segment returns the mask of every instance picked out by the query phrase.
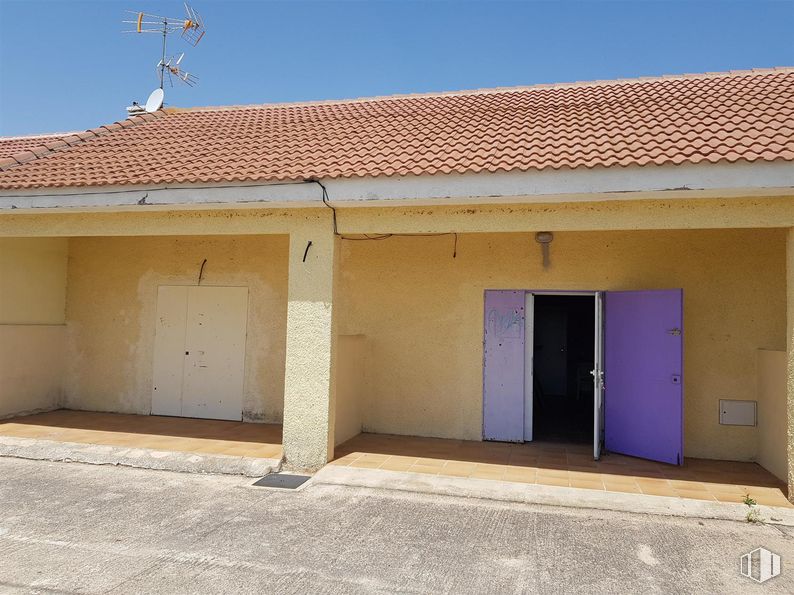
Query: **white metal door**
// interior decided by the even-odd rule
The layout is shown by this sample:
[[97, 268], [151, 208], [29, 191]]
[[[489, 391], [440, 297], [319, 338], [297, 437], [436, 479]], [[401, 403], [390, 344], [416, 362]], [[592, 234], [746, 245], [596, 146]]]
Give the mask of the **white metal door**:
[[592, 372], [593, 376], [594, 396], [594, 460], [600, 459], [603, 430], [603, 407], [604, 385], [603, 360], [604, 345], [603, 302], [603, 292], [596, 292], [595, 297], [595, 323], [594, 368]]
[[247, 315], [248, 289], [243, 287], [160, 286], [158, 292], [153, 371], [152, 414], [217, 419], [238, 420], [242, 419], [242, 408]]
[[533, 394], [534, 374], [533, 370], [534, 352], [534, 294], [526, 291], [525, 298], [525, 306], [524, 310], [525, 318], [525, 347], [524, 354], [525, 358], [524, 367], [524, 441], [529, 442], [533, 440]]
[[182, 390], [183, 386], [185, 341], [187, 314], [188, 286], [160, 286], [158, 290], [156, 316], [156, 323], [153, 368], [153, 383], [151, 413], [155, 415], [180, 416], [182, 412]]
[[188, 292], [187, 327], [185, 338], [185, 356], [182, 398], [182, 415], [188, 417], [235, 420], [242, 419], [242, 405], [248, 293], [248, 289], [244, 287], [189, 287]]

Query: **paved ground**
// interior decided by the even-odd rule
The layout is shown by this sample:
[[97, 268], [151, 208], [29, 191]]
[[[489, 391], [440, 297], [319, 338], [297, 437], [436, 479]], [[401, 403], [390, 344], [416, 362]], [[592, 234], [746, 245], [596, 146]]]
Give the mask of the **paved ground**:
[[[794, 593], [794, 529], [725, 521], [711, 521], [535, 506], [320, 485], [298, 492], [281, 492], [249, 487], [250, 479], [23, 460], [0, 458], [0, 592], [160, 593], [307, 592], [365, 592], [380, 591], [480, 593], [563, 592], [721, 592]], [[760, 586], [738, 575], [739, 555], [762, 544], [783, 556], [783, 575]]]

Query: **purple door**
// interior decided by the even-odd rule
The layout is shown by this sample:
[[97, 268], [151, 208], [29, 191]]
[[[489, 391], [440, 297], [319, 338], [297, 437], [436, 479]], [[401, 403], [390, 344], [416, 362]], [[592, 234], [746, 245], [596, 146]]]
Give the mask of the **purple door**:
[[606, 292], [604, 306], [604, 391], [604, 426], [605, 448], [610, 451], [672, 464], [683, 464], [683, 347], [682, 290]]
[[483, 417], [483, 436], [485, 440], [523, 442], [524, 420], [524, 291], [498, 290], [487, 290], [485, 294]]

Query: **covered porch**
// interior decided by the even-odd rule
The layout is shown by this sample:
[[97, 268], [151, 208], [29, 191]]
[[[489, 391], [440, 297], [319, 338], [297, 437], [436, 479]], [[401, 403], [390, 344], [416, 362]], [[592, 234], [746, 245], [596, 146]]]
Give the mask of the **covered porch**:
[[[475, 460], [452, 452], [442, 460], [506, 468], [468, 467], [470, 474], [529, 475], [508, 468], [514, 452], [529, 463], [536, 454], [535, 480], [563, 471], [567, 482], [619, 483], [612, 477], [572, 476], [589, 470], [544, 468], [559, 445], [483, 443], [483, 295], [489, 289], [565, 291], [683, 289], [684, 324], [684, 463], [681, 473], [705, 460], [739, 461], [747, 476], [716, 484], [749, 479], [758, 462], [784, 482], [789, 470], [786, 373], [791, 322], [793, 245], [788, 230], [777, 227], [788, 207], [776, 199], [603, 201], [550, 206], [542, 204], [338, 209], [339, 235], [334, 236], [332, 213], [328, 208], [180, 211], [178, 216], [162, 211], [90, 213], [10, 214], [2, 257], [9, 279], [23, 280], [2, 304], [3, 360], [15, 363], [1, 371], [0, 417], [59, 407], [146, 416], [152, 414], [158, 287], [248, 287], [247, 331], [240, 419], [253, 427], [283, 423], [284, 462], [295, 468], [315, 469], [356, 452], [382, 456], [371, 444], [371, 435], [403, 435], [408, 440], [449, 440], [476, 454]], [[758, 417], [754, 425], [720, 424], [720, 401], [756, 401]], [[554, 230], [547, 266], [535, 237], [537, 230]], [[585, 447], [563, 447], [564, 455], [585, 463]], [[370, 442], [346, 453], [357, 434]], [[666, 481], [688, 481], [651, 466]], [[762, 473], [755, 488], [773, 487]], [[412, 448], [401, 456], [429, 459]], [[716, 473], [728, 464], [708, 468]]]
[[673, 466], [616, 454], [606, 454], [598, 461], [593, 460], [591, 448], [587, 445], [535, 442], [518, 444], [426, 438], [363, 433], [337, 447], [336, 458], [331, 465], [353, 468], [415, 473], [433, 476], [494, 480], [534, 485], [577, 488], [607, 492], [673, 497], [714, 502], [743, 503], [748, 496], [761, 505], [794, 508], [788, 500], [786, 484], [756, 463], [687, 458], [682, 466]]
[[[606, 492], [660, 496], [715, 502], [742, 503], [748, 497], [763, 506], [794, 507], [788, 500], [786, 484], [756, 463], [687, 458], [680, 467], [609, 453], [594, 462], [589, 445], [537, 441], [523, 444], [429, 438], [381, 434], [361, 433], [336, 447], [332, 466], [413, 473], [432, 476], [504, 481], [521, 484], [577, 488]], [[115, 447], [125, 451], [146, 449], [158, 452], [174, 452], [203, 456], [239, 457], [278, 460], [282, 458], [282, 427], [278, 424], [256, 424], [240, 422], [78, 411], [61, 409], [49, 412], [0, 420], [0, 438], [20, 438], [99, 447]]]
[[[441, 466], [468, 474], [594, 484], [602, 488], [628, 483], [612, 476], [636, 476], [625, 491], [707, 492], [715, 499], [736, 500], [741, 487], [753, 487], [773, 499], [784, 498], [789, 464], [786, 414], [787, 306], [792, 294], [786, 285], [786, 261], [792, 250], [786, 230], [770, 228], [672, 229], [562, 229], [555, 230], [546, 267], [534, 232], [486, 232], [430, 237], [394, 237], [381, 242], [342, 242], [338, 308], [340, 340], [337, 345], [336, 464], [355, 463], [361, 467], [411, 469], [436, 474]], [[593, 387], [587, 384], [592, 366], [592, 291], [617, 292], [666, 290], [679, 289], [682, 295], [682, 377], [673, 369], [662, 379], [672, 385], [683, 384], [683, 406], [677, 421], [683, 444], [682, 466], [670, 466], [605, 452], [602, 461], [593, 461]], [[586, 303], [588, 336], [578, 339], [591, 350], [568, 362], [557, 392], [544, 380], [542, 406], [558, 395], [566, 405], [547, 409], [534, 418], [537, 445], [526, 434], [509, 440], [525, 444], [485, 442], [483, 388], [484, 294], [493, 289], [540, 295], [567, 293]], [[511, 460], [542, 458], [534, 470], [516, 469]], [[547, 423], [549, 414], [579, 416], [574, 424]], [[722, 410], [745, 406], [752, 414], [736, 421]], [[546, 462], [571, 465], [562, 469], [548, 468]], [[578, 327], [580, 318], [569, 316], [569, 327]], [[441, 449], [437, 457], [421, 451]], [[564, 350], [576, 352], [570, 340]], [[521, 355], [511, 365], [523, 365]], [[704, 469], [706, 478], [694, 473]]]
[[282, 433], [280, 424], [254, 424], [239, 422], [144, 415], [139, 415], [78, 411], [61, 409], [55, 411], [0, 420], [0, 437], [26, 438], [66, 443], [73, 443], [201, 454], [274, 459], [282, 459]]

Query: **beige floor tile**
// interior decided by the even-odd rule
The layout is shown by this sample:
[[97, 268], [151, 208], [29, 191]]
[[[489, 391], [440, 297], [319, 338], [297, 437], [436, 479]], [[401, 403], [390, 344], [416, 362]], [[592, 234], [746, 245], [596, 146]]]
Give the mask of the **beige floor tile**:
[[703, 482], [706, 489], [712, 492], [731, 493], [743, 495], [746, 493], [746, 489], [739, 485], [732, 484], [712, 483]]
[[[197, 446], [196, 448], [192, 448], [190, 452], [193, 452], [207, 454], [217, 454], [221, 452], [224, 448], [223, 442], [215, 443], [214, 440], [212, 444], [206, 444], [202, 446]], [[151, 443], [147, 443], [151, 445], [146, 447], [150, 448], [160, 449], [159, 445]]]
[[555, 478], [568, 480], [569, 476], [569, 472], [567, 470], [563, 469], [558, 470], [556, 469], [538, 468], [537, 474], [539, 478]]
[[503, 478], [506, 472], [506, 468], [493, 465], [479, 465], [468, 475], [473, 478], [484, 479], [492, 479], [499, 480]]
[[535, 483], [538, 475], [534, 469], [519, 469], [508, 467], [505, 471], [504, 476], [504, 480], [525, 483]]
[[570, 478], [570, 487], [586, 489], [604, 490], [604, 486], [603, 482], [595, 480], [586, 480]]
[[473, 471], [473, 469], [469, 470], [464, 468], [456, 469], [449, 469], [444, 467], [439, 469], [439, 475], [447, 476], [452, 477], [469, 477]]
[[629, 493], [635, 493], [639, 494], [642, 493], [639, 487], [636, 483], [614, 483], [605, 481], [604, 484], [605, 490], [614, 492]]
[[636, 478], [631, 475], [623, 475], [611, 473], [606, 474], [602, 474], [601, 477], [604, 482], [608, 482], [614, 484], [623, 484], [636, 485]]
[[692, 481], [670, 480], [670, 483], [673, 488], [676, 489], [704, 491], [707, 489], [705, 484], [698, 482]]
[[745, 493], [750, 494], [753, 498], [764, 497], [770, 497], [775, 498], [779, 496], [784, 496], [783, 492], [777, 488], [766, 487], [752, 486], [746, 486], [746, 490]]
[[455, 461], [448, 461], [443, 467], [444, 472], [450, 471], [465, 472], [472, 472], [479, 466], [475, 463], [470, 463]]
[[255, 457], [259, 456], [258, 452], [254, 449], [247, 448], [243, 447], [233, 447], [225, 449], [216, 454], [221, 454], [230, 456], [251, 457]]
[[777, 494], [773, 494], [753, 495], [753, 497], [759, 505], [772, 506], [794, 507], [781, 492]]
[[347, 465], [358, 459], [359, 455], [356, 453], [351, 453], [342, 456], [331, 462], [339, 465]]
[[702, 500], [712, 501], [716, 499], [710, 492], [703, 490], [697, 490], [675, 489], [677, 495], [682, 498]]
[[535, 482], [539, 485], [545, 485], [552, 486], [569, 487], [570, 483], [567, 477], [545, 476], [541, 476], [539, 473]]
[[386, 470], [400, 472], [405, 472], [410, 470], [412, 466], [412, 463], [403, 461], [397, 461], [390, 459], [382, 463], [379, 468], [382, 470]]
[[648, 484], [644, 485], [638, 482], [639, 488], [641, 489], [642, 493], [648, 495], [652, 495], [674, 497], [678, 497], [678, 493], [671, 487], [657, 484], [657, 485]]
[[351, 461], [340, 458], [341, 459], [335, 459], [326, 464], [329, 464], [327, 465], [340, 466], [348, 466]]
[[283, 455], [283, 448], [279, 445], [267, 445], [261, 449], [261, 456], [265, 458], [278, 458], [280, 459]]
[[437, 475], [442, 468], [438, 466], [430, 466], [419, 464], [415, 464], [408, 468], [409, 473], [410, 472]]
[[444, 459], [439, 459], [433, 458], [421, 457], [417, 459], [415, 464], [428, 467], [443, 467], [447, 461]]
[[596, 472], [587, 472], [570, 470], [569, 473], [569, 477], [571, 480], [590, 481], [601, 482], [602, 480], [600, 474]]
[[417, 462], [417, 457], [404, 456], [400, 455], [391, 455], [390, 460], [413, 464]]
[[361, 455], [360, 460], [365, 461], [378, 462], [382, 463], [391, 457], [388, 455], [369, 453], [365, 453]]
[[646, 486], [652, 487], [663, 487], [667, 489], [673, 489], [668, 479], [660, 478], [651, 478], [643, 476], [636, 476], [635, 482], [642, 488]]
[[351, 467], [360, 468], [377, 469], [384, 463], [380, 461], [369, 461], [363, 460], [359, 458], [348, 465]]
[[742, 503], [745, 496], [735, 492], [729, 492], [709, 491], [710, 494], [717, 500], [721, 502]]

